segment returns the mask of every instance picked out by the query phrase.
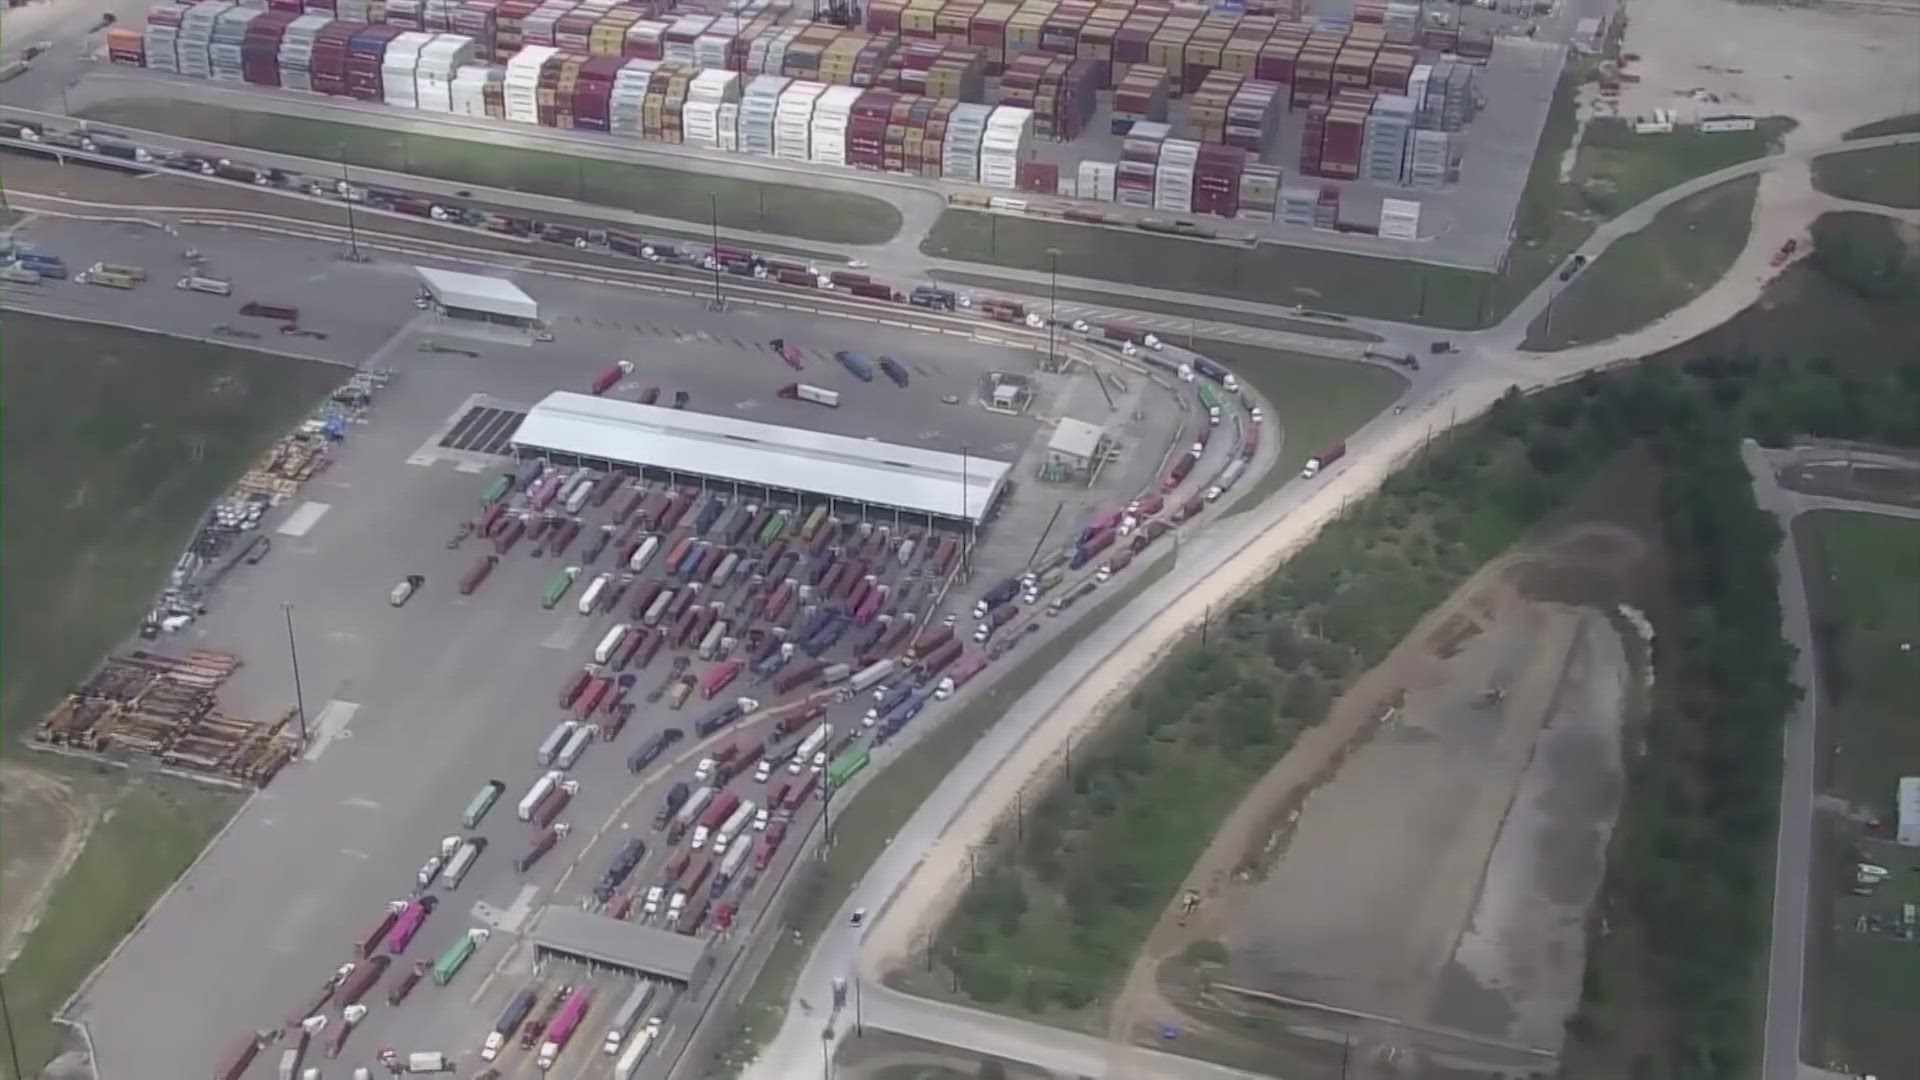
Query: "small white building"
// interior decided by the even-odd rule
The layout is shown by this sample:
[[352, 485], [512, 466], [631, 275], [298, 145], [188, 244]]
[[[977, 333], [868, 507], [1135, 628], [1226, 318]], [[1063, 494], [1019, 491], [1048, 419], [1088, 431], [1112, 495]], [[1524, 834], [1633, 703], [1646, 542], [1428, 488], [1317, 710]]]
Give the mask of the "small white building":
[[427, 302], [448, 317], [528, 328], [535, 327], [539, 318], [537, 303], [514, 283], [504, 278], [416, 266]]
[[1104, 439], [1103, 431], [1099, 426], [1069, 417], [1063, 417], [1057, 421], [1056, 429], [1048, 444], [1047, 452], [1050, 463], [1079, 471], [1089, 469], [1100, 456]]
[[1896, 841], [1903, 846], [1920, 847], [1920, 775], [1904, 776], [1898, 781], [1897, 798], [1897, 822]]

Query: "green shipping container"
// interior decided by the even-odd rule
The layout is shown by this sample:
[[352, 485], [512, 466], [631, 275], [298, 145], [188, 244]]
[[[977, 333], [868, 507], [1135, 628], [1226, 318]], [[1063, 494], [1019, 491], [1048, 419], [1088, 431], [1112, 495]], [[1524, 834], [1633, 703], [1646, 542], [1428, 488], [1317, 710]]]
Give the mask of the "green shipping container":
[[1203, 407], [1210, 409], [1216, 409], [1221, 407], [1221, 400], [1209, 382], [1200, 380], [1197, 384], [1197, 392], [1199, 400]]
[[545, 587], [542, 598], [542, 607], [552, 609], [569, 590], [577, 575], [568, 568], [563, 568], [554, 572]]
[[464, 826], [469, 829], [475, 828], [480, 821], [497, 800], [504, 790], [504, 784], [496, 779], [487, 783], [468, 805], [463, 815]]
[[488, 508], [505, 496], [510, 489], [514, 478], [509, 474], [503, 474], [495, 479], [482, 495], [481, 504], [483, 510]]
[[788, 511], [783, 509], [776, 512], [762, 531], [758, 540], [763, 544], [769, 544], [780, 537], [784, 530], [788, 519]]
[[860, 748], [848, 752], [830, 762], [827, 768], [827, 777], [831, 786], [837, 788], [843, 786], [845, 782], [869, 764], [871, 752], [866, 748]]
[[478, 941], [476, 935], [469, 933], [461, 936], [434, 964], [431, 974], [435, 984], [446, 986], [477, 949]]

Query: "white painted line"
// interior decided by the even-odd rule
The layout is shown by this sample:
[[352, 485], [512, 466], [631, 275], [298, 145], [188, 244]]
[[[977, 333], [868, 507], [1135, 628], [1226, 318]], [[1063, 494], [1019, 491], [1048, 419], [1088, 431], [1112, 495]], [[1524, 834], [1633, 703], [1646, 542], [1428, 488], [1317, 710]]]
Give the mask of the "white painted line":
[[478, 461], [462, 461], [456, 465], [456, 472], [471, 474], [485, 473], [487, 467], [485, 463]]
[[360, 704], [336, 699], [328, 701], [316, 718], [312, 726], [312, 736], [310, 744], [302, 758], [307, 761], [317, 760], [333, 740], [347, 735], [347, 727], [360, 708]]
[[330, 508], [330, 504], [314, 501], [306, 501], [292, 512], [277, 530], [279, 534], [294, 537], [303, 537], [321, 519]]

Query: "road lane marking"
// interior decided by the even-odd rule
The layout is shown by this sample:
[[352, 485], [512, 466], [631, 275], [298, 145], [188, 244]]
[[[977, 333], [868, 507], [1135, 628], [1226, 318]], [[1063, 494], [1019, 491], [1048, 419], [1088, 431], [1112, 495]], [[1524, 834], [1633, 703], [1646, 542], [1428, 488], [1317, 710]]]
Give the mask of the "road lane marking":
[[331, 508], [331, 504], [309, 500], [298, 506], [276, 530], [278, 534], [293, 537], [303, 537]]
[[334, 699], [326, 704], [316, 718], [313, 725], [313, 735], [308, 748], [302, 756], [305, 761], [317, 760], [333, 740], [348, 736], [347, 727], [362, 706], [356, 703]]

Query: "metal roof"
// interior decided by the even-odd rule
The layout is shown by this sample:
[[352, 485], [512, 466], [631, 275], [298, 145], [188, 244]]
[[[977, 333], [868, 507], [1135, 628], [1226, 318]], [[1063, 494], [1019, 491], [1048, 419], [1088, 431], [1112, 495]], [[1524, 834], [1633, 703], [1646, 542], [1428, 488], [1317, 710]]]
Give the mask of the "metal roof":
[[1002, 461], [568, 392], [555, 392], [533, 407], [511, 439], [515, 446], [664, 469], [787, 490], [795, 490], [953, 519], [980, 520], [1011, 466]]
[[1048, 444], [1049, 450], [1078, 458], [1092, 459], [1098, 452], [1103, 430], [1099, 426], [1068, 417], [1058, 419], [1055, 432]]
[[531, 933], [538, 948], [685, 983], [692, 983], [706, 950], [706, 939], [670, 932], [583, 911], [576, 907], [549, 905], [540, 911]]
[[435, 300], [445, 307], [480, 311], [500, 316], [521, 319], [534, 319], [538, 317], [538, 304], [514, 283], [503, 278], [416, 266], [416, 271]]

